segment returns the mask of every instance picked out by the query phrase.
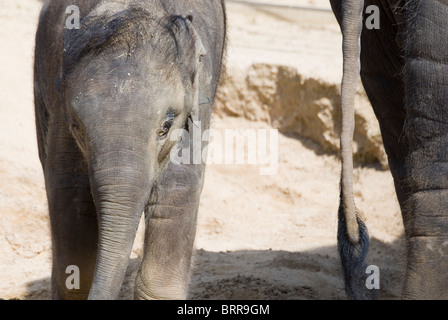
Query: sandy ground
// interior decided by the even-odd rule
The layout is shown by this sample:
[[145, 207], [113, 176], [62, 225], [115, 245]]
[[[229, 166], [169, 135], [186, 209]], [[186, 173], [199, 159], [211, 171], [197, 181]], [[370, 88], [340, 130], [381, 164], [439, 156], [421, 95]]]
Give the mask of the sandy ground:
[[[323, 152], [320, 146], [309, 140], [296, 136], [278, 135], [278, 169], [275, 175], [260, 175], [258, 165], [210, 165], [207, 169], [204, 189], [201, 200], [196, 243], [196, 262], [192, 275], [189, 297], [193, 299], [345, 299], [336, 247], [339, 160], [336, 155]], [[37, 0], [0, 0], [0, 34], [2, 70], [0, 79], [0, 299], [50, 299], [51, 246], [44, 185], [37, 150], [35, 134], [32, 87], [33, 44], [38, 14], [42, 3]], [[317, 77], [336, 83], [340, 78], [340, 38], [338, 28], [332, 15], [324, 12], [309, 12], [261, 7], [256, 9], [238, 4], [228, 3], [230, 41], [227, 63], [237, 66], [258, 62], [290, 65], [298, 68], [303, 75]], [[380, 169], [379, 163], [357, 167], [355, 171], [356, 203], [365, 216], [372, 240], [369, 263], [377, 265], [381, 271], [381, 299], [395, 299], [400, 295], [404, 262], [403, 228], [390, 174]], [[132, 299], [133, 277], [141, 255], [141, 229], [136, 241], [120, 299]], [[268, 128], [265, 123], [215, 115], [212, 126], [219, 130], [242, 128]], [[330, 8], [326, 0], [283, 0], [282, 3]]]

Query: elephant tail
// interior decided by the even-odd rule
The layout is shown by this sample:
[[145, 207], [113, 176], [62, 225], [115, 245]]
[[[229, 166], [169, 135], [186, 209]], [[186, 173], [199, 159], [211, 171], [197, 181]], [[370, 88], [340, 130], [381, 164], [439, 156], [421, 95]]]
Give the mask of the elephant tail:
[[355, 124], [354, 111], [355, 99], [360, 70], [360, 42], [363, 23], [362, 17], [364, 5], [364, 0], [343, 0], [342, 5], [342, 14], [341, 29], [343, 37], [343, 75], [341, 87], [341, 108], [342, 118], [340, 146], [341, 152], [341, 163], [342, 167], [341, 174], [340, 203], [338, 217], [338, 247], [345, 283], [345, 290], [349, 299], [369, 299], [376, 298], [377, 290], [369, 290], [366, 286], [366, 267], [365, 260], [369, 245], [369, 238], [366, 226], [358, 214], [354, 201], [353, 184], [353, 157], [352, 144]]

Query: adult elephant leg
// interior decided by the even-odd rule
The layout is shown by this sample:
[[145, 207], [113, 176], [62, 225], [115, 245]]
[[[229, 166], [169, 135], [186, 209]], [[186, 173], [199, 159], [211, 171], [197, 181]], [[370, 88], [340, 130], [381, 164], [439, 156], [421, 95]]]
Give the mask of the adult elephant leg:
[[448, 206], [448, 34], [446, 30], [448, 11], [448, 1], [439, 1], [431, 0], [423, 1], [411, 0], [406, 5], [406, 23], [407, 31], [405, 55], [406, 61], [404, 72], [407, 115], [406, 126], [406, 134], [410, 147], [407, 163], [410, 172], [409, 185], [411, 193], [405, 209], [408, 213], [406, 224], [406, 230], [408, 241], [408, 261], [404, 297], [409, 298], [423, 298], [427, 299], [448, 298]]
[[199, 199], [202, 188], [205, 169], [203, 165], [178, 165], [171, 162], [167, 170], [153, 191], [150, 202], [146, 211], [146, 228], [145, 233], [144, 256], [135, 283], [135, 299], [185, 299], [187, 295], [192, 253], [196, 230], [197, 213], [199, 204]]
[[407, 202], [410, 192], [407, 182], [409, 176], [409, 172], [403, 161], [409, 152], [409, 144], [404, 131], [406, 121], [405, 98], [405, 92], [402, 71], [404, 67], [404, 58], [398, 53], [403, 51], [404, 33], [404, 17], [397, 8], [399, 4], [399, 0], [382, 1], [378, 0], [365, 0], [365, 6], [376, 5], [380, 11], [380, 29], [370, 29], [364, 28], [361, 40], [361, 79], [364, 87], [379, 123], [391, 173], [394, 179], [395, 190], [405, 218], [406, 214], [403, 204]]
[[[90, 190], [89, 179], [87, 171], [83, 164], [84, 160], [76, 144], [66, 129], [49, 130], [50, 140], [47, 157], [44, 164], [47, 194], [49, 208], [53, 251], [52, 284], [53, 299], [87, 299], [92, 282], [97, 254], [98, 226], [95, 208]], [[77, 276], [79, 276], [79, 288], [77, 284]], [[68, 268], [73, 266], [79, 270]], [[73, 279], [68, 278], [73, 274]]]

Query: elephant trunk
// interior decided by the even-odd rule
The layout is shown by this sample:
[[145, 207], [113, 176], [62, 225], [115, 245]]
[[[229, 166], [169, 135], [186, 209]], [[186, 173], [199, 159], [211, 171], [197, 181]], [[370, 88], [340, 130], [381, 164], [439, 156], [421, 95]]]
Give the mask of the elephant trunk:
[[149, 162], [148, 158], [143, 155], [139, 155], [134, 151], [118, 150], [110, 150], [94, 157], [89, 167], [90, 173], [91, 187], [98, 216], [99, 231], [98, 254], [94, 277], [88, 299], [117, 299], [124, 278], [140, 218], [149, 197], [152, 181]]

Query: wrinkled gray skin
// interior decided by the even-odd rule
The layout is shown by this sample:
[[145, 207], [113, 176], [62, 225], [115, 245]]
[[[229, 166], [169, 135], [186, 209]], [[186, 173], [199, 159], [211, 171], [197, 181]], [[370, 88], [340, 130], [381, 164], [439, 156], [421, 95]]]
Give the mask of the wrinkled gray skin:
[[[191, 133], [191, 119], [201, 120], [202, 130], [208, 129], [212, 106], [220, 76], [225, 42], [225, 9], [222, 0], [118, 0], [114, 1], [86, 0], [47, 0], [42, 11], [36, 38], [35, 61], [35, 100], [37, 133], [40, 158], [44, 172], [50, 214], [53, 250], [52, 287], [54, 299], [116, 299], [121, 287], [141, 214], [145, 212], [146, 222], [144, 256], [135, 283], [135, 299], [173, 299], [186, 297], [198, 206], [204, 178], [204, 165], [177, 165], [169, 161], [170, 151], [176, 142], [169, 141], [174, 129], [185, 128]], [[65, 30], [66, 8], [76, 4], [81, 10], [81, 29]], [[67, 290], [66, 283], [66, 267], [74, 264], [80, 268], [80, 289]]]
[[[364, 6], [373, 4], [379, 6], [381, 21], [380, 29], [369, 30], [364, 26], [361, 37], [361, 79], [378, 119], [403, 217], [407, 247], [407, 265], [402, 298], [413, 299], [448, 299], [448, 106], [448, 19], [448, 1], [422, 0], [394, 0], [382, 1], [366, 0]], [[366, 240], [367, 233], [361, 221], [358, 242], [350, 236], [350, 226], [345, 218], [357, 212], [348, 213], [341, 200], [339, 243], [348, 297], [358, 299], [375, 297], [375, 293], [365, 289], [366, 276], [364, 259], [368, 244]], [[344, 72], [357, 72], [357, 61], [353, 59], [353, 52], [357, 52], [357, 10], [347, 10], [352, 6], [359, 6], [360, 0], [330, 0], [345, 39], [350, 39], [344, 50], [344, 58], [348, 67]], [[351, 199], [353, 195], [341, 195], [341, 199]], [[349, 82], [358, 81], [352, 77]]]

